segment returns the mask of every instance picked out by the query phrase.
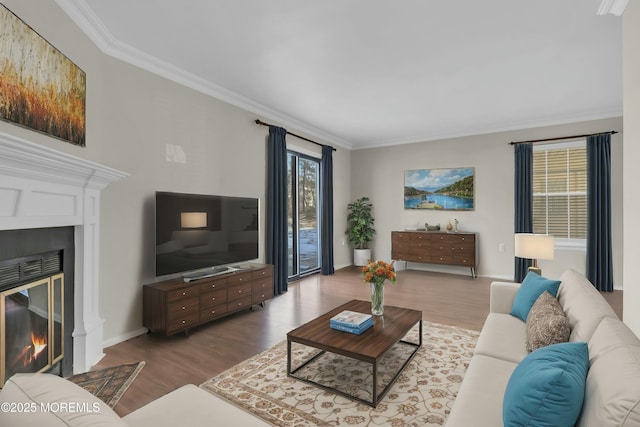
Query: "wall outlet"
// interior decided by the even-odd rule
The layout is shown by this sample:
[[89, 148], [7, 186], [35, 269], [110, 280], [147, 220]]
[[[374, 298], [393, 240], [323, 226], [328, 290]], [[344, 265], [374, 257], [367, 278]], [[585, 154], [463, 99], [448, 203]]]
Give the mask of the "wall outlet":
[[505, 253], [505, 245], [504, 243], [500, 243], [499, 246], [499, 252], [503, 253], [504, 251]]

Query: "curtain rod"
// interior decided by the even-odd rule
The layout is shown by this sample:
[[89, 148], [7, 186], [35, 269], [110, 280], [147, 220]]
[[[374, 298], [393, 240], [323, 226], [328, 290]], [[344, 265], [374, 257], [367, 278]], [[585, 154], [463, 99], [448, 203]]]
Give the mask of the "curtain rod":
[[570, 139], [584, 138], [586, 137], [607, 134], [617, 134], [618, 132], [614, 130], [610, 131], [591, 134], [576, 135], [561, 137], [550, 138], [524, 141], [510, 142], [509, 145], [514, 145], [528, 143], [532, 143], [552, 141]]
[[[332, 151], [336, 151], [336, 148], [333, 147], [329, 145], [323, 144], [317, 142], [307, 138], [285, 130], [287, 134], [312, 143], [321, 146], [326, 146], [331, 147]], [[264, 122], [259, 119], [256, 119], [255, 122], [256, 124], [264, 126], [275, 126], [268, 123]]]

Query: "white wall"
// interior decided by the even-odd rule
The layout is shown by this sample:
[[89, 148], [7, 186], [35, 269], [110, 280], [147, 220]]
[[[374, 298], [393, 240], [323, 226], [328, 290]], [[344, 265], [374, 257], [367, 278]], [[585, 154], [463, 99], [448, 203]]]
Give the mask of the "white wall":
[[[444, 225], [453, 218], [458, 219], [460, 230], [479, 232], [480, 275], [512, 280], [514, 269], [513, 227], [514, 223], [513, 185], [514, 177], [514, 163], [513, 148], [507, 142], [613, 130], [622, 131], [622, 119], [614, 118], [580, 123], [411, 144], [354, 151], [352, 155], [352, 195], [354, 199], [361, 196], [371, 197], [374, 207], [375, 226], [378, 234], [372, 245], [373, 258], [390, 259], [391, 247], [390, 231], [427, 223]], [[475, 211], [403, 210], [404, 170], [455, 167], [475, 167]], [[622, 139], [620, 134], [612, 136], [612, 160], [614, 280], [617, 287], [622, 287]], [[539, 261], [544, 276], [557, 277], [569, 266], [579, 272], [585, 272], [585, 251], [558, 250], [553, 261]], [[410, 264], [410, 268], [434, 270], [468, 274], [468, 269], [457, 267], [443, 267], [419, 264]], [[505, 252], [498, 252], [500, 243], [505, 243]]]
[[[260, 260], [264, 260], [266, 169], [266, 140], [268, 128], [254, 124], [256, 114], [232, 106], [102, 54], [52, 0], [28, 2], [17, 0], [6, 0], [4, 4], [87, 73], [87, 148], [81, 148], [5, 122], [0, 122], [2, 131], [130, 173], [130, 177], [110, 186], [103, 192], [101, 204], [100, 278], [100, 314], [105, 320], [104, 336], [107, 344], [113, 344], [140, 331], [142, 324], [142, 284], [154, 281], [154, 218], [153, 195], [156, 190], [255, 197], [260, 198]], [[350, 151], [339, 147], [334, 154], [335, 255], [336, 266], [350, 264], [350, 253], [341, 243], [346, 221], [343, 214], [350, 199]], [[186, 155], [186, 164], [166, 161], [166, 144], [181, 145]], [[288, 142], [297, 142], [296, 138], [288, 138]]]
[[626, 184], [624, 188], [624, 227], [625, 231], [624, 246], [624, 279], [625, 287], [623, 307], [623, 318], [626, 324], [634, 331], [636, 335], [640, 336], [640, 283], [638, 279], [638, 264], [640, 260], [640, 229], [638, 222], [640, 207], [640, 193], [637, 186], [640, 181], [640, 23], [640, 5], [638, 1], [630, 1], [623, 15], [623, 82], [624, 140], [624, 180]]

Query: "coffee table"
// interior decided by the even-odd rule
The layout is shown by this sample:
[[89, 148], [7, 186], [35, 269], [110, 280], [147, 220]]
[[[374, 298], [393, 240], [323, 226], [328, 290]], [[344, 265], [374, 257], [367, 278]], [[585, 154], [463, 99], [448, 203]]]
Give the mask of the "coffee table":
[[[349, 310], [364, 313], [370, 313], [371, 307], [370, 301], [352, 300], [291, 331], [287, 335], [287, 375], [294, 378], [375, 407], [386, 394], [397, 379], [402, 371], [414, 357], [422, 344], [422, 311], [384, 305], [384, 316], [374, 316], [374, 325], [366, 331], [359, 335], [340, 331], [330, 328], [330, 318], [345, 310]], [[372, 365], [372, 400], [370, 401], [361, 398], [297, 375], [296, 372], [313, 362], [325, 352], [333, 353], [362, 361]], [[378, 364], [380, 360], [387, 351], [397, 344], [415, 347], [408, 358], [382, 391], [378, 394]], [[292, 370], [291, 346], [293, 342], [322, 350]], [[419, 343], [413, 343], [402, 339], [417, 323], [419, 327]]]

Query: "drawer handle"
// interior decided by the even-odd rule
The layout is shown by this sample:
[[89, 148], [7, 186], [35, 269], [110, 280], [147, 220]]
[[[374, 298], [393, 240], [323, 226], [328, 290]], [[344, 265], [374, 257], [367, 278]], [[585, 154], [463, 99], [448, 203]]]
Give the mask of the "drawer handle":
[[187, 308], [184, 306], [182, 306], [182, 310], [185, 310]]
[[214, 288], [217, 286], [214, 284], [213, 283], [211, 287]]
[[261, 274], [262, 274], [263, 276], [267, 273], [263, 271]]
[[188, 293], [185, 292], [183, 292], [182, 295], [184, 296]]
[[243, 303], [238, 303], [238, 306], [241, 306], [242, 304]]
[[242, 292], [242, 290], [238, 290], [238, 293], [241, 294]]
[[239, 281], [242, 281], [244, 279], [240, 278], [239, 277]]
[[215, 314], [215, 310], [213, 310], [212, 309], [211, 314]]
[[442, 261], [443, 259], [441, 256], [440, 260]]
[[214, 297], [212, 297], [212, 301], [215, 301], [217, 299]]
[[182, 324], [185, 324], [186, 322], [186, 320], [182, 320]]

